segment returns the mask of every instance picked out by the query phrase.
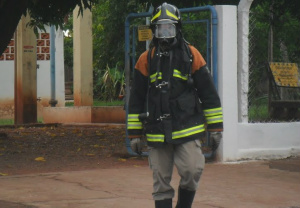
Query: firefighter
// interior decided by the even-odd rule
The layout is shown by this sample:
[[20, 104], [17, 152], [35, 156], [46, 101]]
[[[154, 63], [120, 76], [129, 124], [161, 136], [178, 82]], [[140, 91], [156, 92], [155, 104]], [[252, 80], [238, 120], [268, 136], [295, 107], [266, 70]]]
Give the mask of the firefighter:
[[130, 95], [128, 110], [127, 128], [132, 150], [141, 155], [141, 137], [145, 134], [149, 151], [149, 165], [153, 172], [153, 196], [156, 208], [171, 208], [175, 190], [170, 184], [174, 165], [175, 165], [181, 178], [178, 189], [178, 198], [176, 208], [190, 208], [205, 164], [205, 159], [201, 149], [200, 139], [206, 136], [206, 131], [211, 132], [214, 151], [218, 146], [222, 137], [223, 121], [221, 103], [205, 61], [199, 51], [184, 40], [181, 30], [182, 26], [180, 11], [173, 5], [164, 3], [153, 11], [150, 27], [153, 33], [152, 46], [140, 56], [136, 64]]

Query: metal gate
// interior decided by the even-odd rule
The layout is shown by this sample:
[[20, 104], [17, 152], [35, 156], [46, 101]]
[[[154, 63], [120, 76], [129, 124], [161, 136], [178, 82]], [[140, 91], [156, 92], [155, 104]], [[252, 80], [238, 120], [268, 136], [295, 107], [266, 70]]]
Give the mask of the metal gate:
[[[217, 26], [218, 22], [216, 10], [213, 6], [204, 6], [202, 7], [198, 7], [179, 9], [182, 17], [183, 31], [183, 36], [193, 45], [199, 50], [205, 59], [212, 74], [215, 86], [218, 90], [217, 57]], [[127, 16], [125, 23], [125, 82], [126, 86], [125, 91], [125, 99], [126, 121], [127, 123], [128, 111], [128, 106], [130, 94], [130, 87], [132, 75], [134, 72], [134, 68], [137, 58], [137, 54], [141, 54], [146, 48], [146, 44], [141, 48], [141, 42], [137, 42], [137, 27], [153, 14], [149, 11], [144, 13], [132, 13]], [[129, 154], [136, 155], [131, 149], [127, 128], [126, 130], [126, 147]], [[204, 154], [206, 158], [212, 157], [213, 153], [209, 152]], [[210, 146], [208, 138], [204, 145], [206, 146]], [[143, 152], [143, 155], [147, 155], [147, 152]], [[142, 49], [142, 51], [138, 51]]]

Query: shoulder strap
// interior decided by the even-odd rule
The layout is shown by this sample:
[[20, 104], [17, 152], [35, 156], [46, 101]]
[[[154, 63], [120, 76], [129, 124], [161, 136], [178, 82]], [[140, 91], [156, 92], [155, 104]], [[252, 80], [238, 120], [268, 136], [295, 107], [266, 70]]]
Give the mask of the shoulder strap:
[[192, 71], [192, 67], [193, 57], [190, 49], [189, 44], [188, 42], [184, 40], [184, 44], [183, 42], [184, 45], [189, 58], [190, 63], [189, 65], [188, 74], [188, 78], [187, 82], [189, 86], [193, 86], [194, 83], [193, 82], [192, 75], [191, 77]]
[[151, 56], [153, 48], [154, 47], [150, 47], [148, 51], [147, 58], [147, 66], [148, 74], [150, 77], [150, 73], [151, 61]]

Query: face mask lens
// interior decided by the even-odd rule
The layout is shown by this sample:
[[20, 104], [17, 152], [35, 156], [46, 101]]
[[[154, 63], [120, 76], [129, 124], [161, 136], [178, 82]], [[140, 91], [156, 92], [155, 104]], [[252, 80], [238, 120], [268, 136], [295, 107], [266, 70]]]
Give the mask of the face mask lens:
[[156, 26], [155, 33], [155, 37], [158, 38], [174, 38], [176, 35], [176, 26], [173, 24], [159, 24], [157, 25]]

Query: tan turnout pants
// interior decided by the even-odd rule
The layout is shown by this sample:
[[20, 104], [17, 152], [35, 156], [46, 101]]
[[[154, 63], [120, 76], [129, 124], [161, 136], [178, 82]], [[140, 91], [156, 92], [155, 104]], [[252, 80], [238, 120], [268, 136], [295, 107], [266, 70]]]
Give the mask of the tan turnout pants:
[[154, 200], [160, 200], [172, 198], [174, 197], [174, 188], [170, 184], [172, 176], [174, 163], [176, 167], [181, 178], [179, 185], [182, 189], [185, 189], [191, 191], [195, 191], [198, 187], [199, 182], [205, 163], [205, 158], [202, 153], [201, 146], [199, 139], [194, 141], [190, 141], [183, 144], [176, 145], [172, 144], [168, 144], [163, 147], [157, 148], [150, 147], [149, 152], [149, 165], [153, 172], [153, 191], [152, 195]]

